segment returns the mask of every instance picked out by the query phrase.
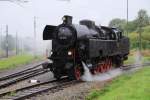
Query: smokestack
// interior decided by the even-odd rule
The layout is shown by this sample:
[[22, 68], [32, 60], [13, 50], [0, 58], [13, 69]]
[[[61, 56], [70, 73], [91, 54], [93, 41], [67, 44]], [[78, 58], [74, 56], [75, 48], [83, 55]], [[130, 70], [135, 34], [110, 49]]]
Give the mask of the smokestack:
[[62, 19], [63, 20], [63, 24], [66, 24], [71, 25], [72, 23], [72, 16], [66, 15], [64, 15]]

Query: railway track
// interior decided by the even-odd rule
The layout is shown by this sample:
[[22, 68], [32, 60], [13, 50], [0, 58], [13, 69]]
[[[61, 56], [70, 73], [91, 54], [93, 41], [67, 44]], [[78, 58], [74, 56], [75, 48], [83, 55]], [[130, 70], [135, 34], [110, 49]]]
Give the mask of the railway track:
[[120, 68], [124, 70], [130, 70], [132, 68], [137, 68], [142, 66], [146, 66], [150, 65], [150, 62], [145, 62], [147, 63], [139, 64], [135, 64], [125, 65], [121, 67]]
[[49, 71], [50, 70], [48, 70], [41, 68], [37, 68], [43, 64], [41, 63], [38, 64], [30, 68], [26, 69], [22, 71], [19, 71], [19, 72], [8, 75], [5, 76], [0, 78], [0, 89], [7, 87], [16, 83], [24, 80], [29, 78], [43, 74]]
[[48, 91], [53, 93], [63, 89], [64, 88], [69, 87], [69, 86], [80, 82], [82, 81], [75, 81], [77, 80], [70, 81], [66, 78], [61, 79], [60, 81], [54, 80], [46, 82], [41, 83], [26, 87], [18, 89], [11, 91], [10, 91], [3, 93], [0, 94], [0, 99], [3, 99], [8, 100], [6, 99], [13, 100], [23, 100], [32, 96], [34, 96], [38, 94], [40, 94], [44, 92], [47, 92]]
[[[67, 78], [63, 79], [65, 78], [61, 79], [60, 81], [54, 80], [46, 82], [38, 83], [37, 84], [25, 87], [14, 90], [8, 91], [1, 93], [0, 94], [0, 100], [2, 99], [3, 100], [8, 100], [6, 99], [13, 100], [23, 100], [34, 96], [48, 91], [54, 93], [65, 88], [66, 87], [72, 86], [72, 84], [75, 84], [82, 81], [75, 81], [77, 80], [72, 81], [68, 81], [68, 79]], [[121, 69], [126, 70], [128, 70], [136, 68], [141, 66], [145, 66], [150, 65], [149, 61], [148, 63], [140, 64], [124, 65], [126, 66], [121, 67]]]

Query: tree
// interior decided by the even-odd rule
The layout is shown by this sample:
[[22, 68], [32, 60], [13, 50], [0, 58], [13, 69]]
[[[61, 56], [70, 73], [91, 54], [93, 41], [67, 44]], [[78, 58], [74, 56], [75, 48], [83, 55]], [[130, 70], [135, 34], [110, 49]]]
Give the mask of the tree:
[[138, 15], [136, 19], [136, 24], [140, 27], [144, 27], [148, 25], [150, 25], [150, 22], [149, 17], [146, 10], [141, 9], [140, 11], [139, 9]]
[[136, 21], [134, 19], [133, 21], [129, 21], [128, 23], [128, 27], [126, 24], [125, 29], [126, 31], [128, 28], [128, 32], [132, 32], [136, 31], [137, 27]]
[[[146, 47], [145, 43], [146, 45], [146, 41], [143, 41], [142, 38], [142, 32], [144, 31], [143, 28], [144, 27], [149, 25], [150, 24], [149, 19], [149, 17], [146, 11], [146, 10], [141, 9], [140, 11], [139, 9], [138, 15], [136, 19], [136, 21], [138, 28], [137, 26], [137, 31], [139, 34], [139, 40], [138, 38], [139, 42], [139, 49], [141, 52], [142, 46], [144, 46], [144, 49]], [[144, 44], [145, 45], [143, 45], [143, 44]]]
[[109, 24], [110, 27], [115, 27], [119, 28], [123, 30], [125, 29], [126, 21], [127, 20], [116, 18], [114, 19], [112, 19]]
[[[8, 35], [8, 50], [10, 51], [14, 49], [15, 47], [15, 39], [12, 35]], [[2, 44], [3, 45], [1, 45], [3, 50], [6, 50], [7, 46], [6, 47], [6, 37], [4, 37], [5, 39], [3, 39]]]

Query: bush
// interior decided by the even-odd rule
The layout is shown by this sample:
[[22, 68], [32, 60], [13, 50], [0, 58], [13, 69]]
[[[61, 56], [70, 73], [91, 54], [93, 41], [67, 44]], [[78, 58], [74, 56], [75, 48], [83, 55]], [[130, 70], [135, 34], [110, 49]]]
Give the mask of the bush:
[[[142, 49], [150, 49], [150, 26], [147, 26], [143, 28], [142, 29], [141, 37], [142, 36], [141, 38], [142, 42], [141, 40], [142, 44]], [[130, 41], [131, 45], [130, 44], [131, 48], [132, 49], [140, 47], [139, 46], [139, 33], [135, 32], [133, 32], [129, 34]]]

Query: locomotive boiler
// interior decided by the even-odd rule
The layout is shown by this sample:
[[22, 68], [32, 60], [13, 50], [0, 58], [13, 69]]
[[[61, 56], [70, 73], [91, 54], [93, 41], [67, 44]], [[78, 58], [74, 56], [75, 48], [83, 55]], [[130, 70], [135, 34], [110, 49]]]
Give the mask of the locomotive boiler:
[[63, 23], [57, 26], [50, 25], [46, 25], [46, 26], [43, 32], [43, 40], [52, 40], [52, 45], [51, 56], [47, 57], [53, 62], [47, 65], [47, 68], [51, 68], [49, 69], [53, 72], [55, 79], [59, 79], [63, 76], [67, 76], [71, 79], [75, 79], [79, 80], [82, 75], [83, 75], [84, 71], [84, 69], [82, 63], [83, 62], [86, 64], [89, 69], [93, 74], [106, 72], [106, 71], [110, 70], [112, 66], [119, 67], [123, 65], [123, 61], [127, 59], [129, 52], [129, 38], [124, 36], [123, 37], [123, 32], [117, 28], [113, 28], [104, 26], [99, 26], [95, 25], [95, 22], [90, 20], [82, 20], [77, 24], [73, 24], [72, 21], [72, 16], [65, 15], [62, 19]]

